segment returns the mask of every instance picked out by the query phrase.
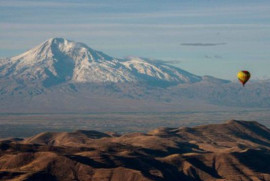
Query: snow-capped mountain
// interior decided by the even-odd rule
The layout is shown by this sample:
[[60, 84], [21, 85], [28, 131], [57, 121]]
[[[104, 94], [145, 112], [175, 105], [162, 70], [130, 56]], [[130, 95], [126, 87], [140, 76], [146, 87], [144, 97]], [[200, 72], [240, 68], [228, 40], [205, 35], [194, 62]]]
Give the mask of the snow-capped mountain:
[[269, 96], [270, 84], [267, 82], [258, 82], [250, 83], [244, 88], [238, 83], [228, 81], [209, 76], [198, 76], [185, 71], [181, 69], [165, 63], [145, 58], [131, 57], [121, 59], [112, 57], [101, 52], [90, 48], [86, 45], [82, 43], [78, 43], [61, 38], [52, 38], [22, 54], [11, 58], [0, 59], [0, 112], [93, 112], [114, 111], [118, 112], [127, 111], [166, 111], [192, 110], [196, 109], [201, 110], [209, 110], [215, 109], [222, 105], [230, 108], [234, 106], [247, 107], [270, 108]]
[[155, 81], [182, 83], [191, 83], [200, 81], [202, 78], [170, 65], [158, 62], [159, 63], [136, 57], [131, 57], [124, 59], [118, 59], [95, 50], [82, 43], [79, 43], [61, 38], [52, 38], [20, 55], [7, 59], [0, 60], [0, 77], [4, 77], [27, 82], [42, 82], [42, 85], [49, 86], [65, 82], [81, 83], [90, 82], [100, 83], [103, 82], [113, 82], [117, 83], [124, 82]]

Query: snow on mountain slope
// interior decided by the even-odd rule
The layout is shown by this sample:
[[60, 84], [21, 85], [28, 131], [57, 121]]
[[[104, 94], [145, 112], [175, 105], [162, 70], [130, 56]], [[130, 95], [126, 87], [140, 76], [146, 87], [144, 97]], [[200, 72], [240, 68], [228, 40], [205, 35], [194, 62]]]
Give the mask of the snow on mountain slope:
[[196, 82], [201, 80], [201, 77], [195, 75], [180, 69], [176, 67], [172, 66], [162, 63], [153, 63], [138, 57], [130, 57], [122, 64], [124, 65], [130, 70], [136, 73], [136, 74], [145, 75], [152, 77], [158, 80], [162, 80], [166, 81], [175, 82], [189, 83]]
[[71, 82], [75, 83], [86, 82], [94, 82], [98, 83], [103, 82], [128, 82], [151, 81], [157, 81], [183, 83], [189, 83], [201, 81], [201, 77], [192, 74], [173, 66], [162, 63], [149, 62], [148, 60], [136, 57], [130, 57], [126, 59], [120, 59], [114, 58], [103, 53], [92, 49], [82, 43], [78, 43], [61, 38], [51, 38], [38, 46], [20, 55], [7, 59], [0, 60], [0, 77], [8, 77], [16, 80], [20, 80], [26, 82], [42, 82], [42, 85], [49, 86], [65, 82]]

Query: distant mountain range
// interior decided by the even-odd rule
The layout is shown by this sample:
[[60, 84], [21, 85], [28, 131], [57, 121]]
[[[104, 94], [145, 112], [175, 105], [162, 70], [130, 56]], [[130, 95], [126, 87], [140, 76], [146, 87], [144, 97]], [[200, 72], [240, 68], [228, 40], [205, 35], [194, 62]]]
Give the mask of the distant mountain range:
[[130, 57], [126, 59], [117, 59], [103, 53], [90, 48], [86, 45], [82, 43], [78, 43], [61, 38], [52, 38], [32, 49], [20, 55], [1, 61], [1, 77], [10, 78], [29, 83], [42, 82], [43, 86], [47, 87], [66, 82], [75, 83], [97, 83], [112, 82], [116, 83], [150, 81], [163, 81], [175, 83], [191, 83], [201, 81], [202, 78], [175, 67], [166, 64], [150, 62], [137, 57]]
[[166, 63], [138, 57], [130, 57], [122, 59], [112, 57], [101, 52], [93, 49], [82, 43], [78, 43], [61, 38], [52, 38], [32, 49], [20, 55], [10, 58], [0, 59], [0, 107], [1, 112], [82, 112], [105, 111], [171, 111], [197, 109], [209, 109], [220, 108], [220, 106], [235, 107], [270, 107], [270, 90], [269, 81], [249, 83], [245, 89], [239, 84], [209, 76], [198, 76]]
[[54, 181], [59, 180], [64, 181], [75, 180], [86, 181], [90, 180], [97, 181], [177, 181], [181, 180], [186, 181], [216, 181], [220, 180], [237, 181], [248, 181], [253, 180], [270, 181], [270, 130], [264, 126], [256, 122], [252, 122], [231, 120], [223, 124], [216, 124], [193, 127], [167, 128], [161, 128], [153, 130], [147, 133], [130, 133], [122, 135], [111, 132], [104, 133], [92, 130], [80, 130], [73, 132], [47, 132], [41, 133], [32, 137], [22, 139], [18, 138], [0, 139], [0, 180], [9, 180]]

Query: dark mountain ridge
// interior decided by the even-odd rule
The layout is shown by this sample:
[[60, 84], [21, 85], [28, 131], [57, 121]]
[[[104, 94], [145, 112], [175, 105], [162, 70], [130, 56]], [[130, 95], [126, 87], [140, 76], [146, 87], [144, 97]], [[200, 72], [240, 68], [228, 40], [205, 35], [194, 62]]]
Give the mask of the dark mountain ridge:
[[106, 181], [112, 180], [117, 181], [121, 180], [134, 181], [169, 181], [184, 180], [188, 181], [199, 180], [224, 180], [237, 181], [241, 180], [245, 181], [254, 180], [270, 180], [269, 168], [270, 158], [270, 130], [264, 126], [256, 122], [251, 122], [231, 120], [223, 124], [219, 124], [199, 126], [191, 128], [161, 128], [144, 133], [117, 135], [98, 132], [81, 130], [70, 133], [64, 132], [53, 133], [47, 132], [28, 138], [22, 140], [18, 139], [0, 140], [0, 180], [6, 180], [10, 179], [17, 180], [82, 180]]

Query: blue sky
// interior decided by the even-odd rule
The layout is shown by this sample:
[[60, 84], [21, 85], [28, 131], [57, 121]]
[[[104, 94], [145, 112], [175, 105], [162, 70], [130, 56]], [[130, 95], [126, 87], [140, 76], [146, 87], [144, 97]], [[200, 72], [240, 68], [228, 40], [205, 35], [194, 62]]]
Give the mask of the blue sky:
[[16, 55], [29, 49], [52, 37], [62, 37], [72, 40], [86, 43], [91, 47], [113, 56], [122, 58], [131, 55], [145, 57], [167, 61], [190, 72], [200, 75], [212, 75], [221, 78], [235, 80], [235, 74], [240, 70], [245, 69], [250, 70], [253, 79], [270, 79], [270, 68], [270, 1], [238, 0], [167, 0], [139, 0], [135, 1], [119, 0], [88, 1], [82, 0], [41, 1], [37, 0], [0, 0], [0, 57], [8, 57]]

